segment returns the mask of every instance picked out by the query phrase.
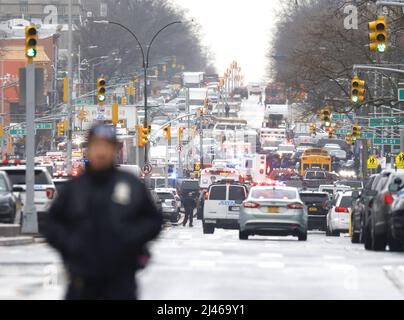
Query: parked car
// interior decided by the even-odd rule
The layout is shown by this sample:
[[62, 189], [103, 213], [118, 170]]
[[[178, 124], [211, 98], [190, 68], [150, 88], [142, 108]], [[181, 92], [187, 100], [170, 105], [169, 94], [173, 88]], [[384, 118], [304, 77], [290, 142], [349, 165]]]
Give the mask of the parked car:
[[15, 220], [18, 208], [21, 205], [18, 197], [13, 193], [12, 184], [8, 177], [6, 173], [0, 171], [0, 221], [4, 223], [11, 223], [11, 224], [15, 223]]
[[341, 233], [349, 233], [350, 217], [352, 202], [352, 191], [348, 191], [346, 192], [338, 192], [332, 204], [332, 206], [327, 216], [327, 223], [326, 236], [340, 236]]
[[372, 197], [370, 195], [373, 186], [375, 181], [379, 175], [376, 174], [371, 176], [366, 183], [361, 193], [353, 194], [353, 203], [351, 217], [352, 234], [351, 239], [352, 243], [364, 243], [365, 239], [363, 229], [364, 231], [365, 220], [369, 213], [369, 203]]
[[239, 216], [241, 205], [248, 195], [248, 188], [246, 185], [235, 182], [219, 182], [210, 185], [207, 192], [203, 207], [203, 234], [214, 234], [215, 228], [232, 229], [239, 230]]
[[[36, 167], [35, 170], [34, 198], [35, 206], [38, 218], [38, 224], [40, 234], [44, 229], [45, 219], [52, 202], [56, 195], [56, 189], [51, 176], [46, 168], [42, 167]], [[23, 204], [25, 203], [26, 179], [26, 166], [9, 166], [7, 167], [1, 167], [0, 170], [6, 172], [13, 186], [13, 192], [18, 196], [20, 196]], [[24, 207], [23, 205], [22, 210], [24, 212]]]
[[159, 189], [155, 189], [155, 191], [161, 201], [162, 205], [162, 210], [163, 218], [170, 221], [170, 222], [177, 223], [180, 219], [180, 202], [178, 197], [174, 194], [172, 190], [163, 188], [157, 188]]
[[368, 222], [368, 226], [370, 233], [370, 242], [371, 244], [370, 249], [376, 251], [385, 251], [387, 244], [391, 252], [392, 251], [399, 252], [403, 251], [403, 246], [393, 237], [391, 223], [392, 205], [397, 194], [390, 186], [394, 184], [400, 185], [404, 179], [404, 170], [399, 170], [395, 171], [385, 172], [383, 177], [379, 182], [378, 186], [374, 192], [374, 196], [371, 203], [370, 210], [370, 218]]
[[391, 223], [392, 236], [399, 242], [404, 246], [404, 186], [402, 182], [400, 185], [396, 184], [397, 190], [398, 193], [392, 206]]
[[298, 189], [294, 188], [278, 186], [252, 187], [247, 198], [243, 203], [240, 215], [240, 223], [239, 236], [240, 240], [248, 240], [248, 237], [252, 235], [275, 236], [286, 236], [290, 235], [298, 237], [299, 241], [307, 241], [308, 219], [307, 212], [304, 204], [299, 196]]
[[310, 191], [301, 191], [299, 194], [301, 199], [307, 207], [308, 217], [308, 230], [317, 230], [326, 231], [327, 225], [328, 203], [330, 199], [330, 195], [326, 192]]

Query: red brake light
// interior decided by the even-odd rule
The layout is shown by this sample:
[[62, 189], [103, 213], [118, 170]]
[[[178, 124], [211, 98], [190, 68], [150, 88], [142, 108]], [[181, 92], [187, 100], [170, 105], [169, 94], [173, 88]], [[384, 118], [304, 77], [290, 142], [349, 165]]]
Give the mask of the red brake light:
[[389, 205], [393, 204], [394, 200], [394, 199], [391, 193], [385, 193], [384, 196], [384, 203]]
[[52, 188], [47, 188], [46, 191], [46, 195], [49, 200], [52, 200], [54, 198], [55, 190]]
[[254, 209], [262, 207], [261, 206], [260, 204], [253, 202], [245, 202], [244, 204], [243, 202], [243, 207], [246, 208], [250, 208]]
[[264, 174], [264, 169], [262, 169], [258, 172], [260, 172], [260, 174]]
[[335, 211], [339, 213], [347, 213], [349, 212], [348, 208], [342, 207], [336, 207]]
[[288, 208], [291, 209], [303, 209], [303, 205], [299, 203], [291, 203], [293, 204], [288, 204]]

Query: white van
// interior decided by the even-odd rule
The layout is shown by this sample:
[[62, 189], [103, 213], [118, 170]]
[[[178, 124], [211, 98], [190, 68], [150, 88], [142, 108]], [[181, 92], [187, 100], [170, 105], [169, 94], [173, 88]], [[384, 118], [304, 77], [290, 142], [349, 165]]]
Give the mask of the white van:
[[234, 182], [220, 182], [210, 185], [210, 186], [206, 195], [206, 199], [204, 203], [203, 212], [203, 234], [213, 234], [216, 227], [217, 228], [239, 230], [239, 214], [242, 203], [247, 197], [249, 191], [246, 185]]

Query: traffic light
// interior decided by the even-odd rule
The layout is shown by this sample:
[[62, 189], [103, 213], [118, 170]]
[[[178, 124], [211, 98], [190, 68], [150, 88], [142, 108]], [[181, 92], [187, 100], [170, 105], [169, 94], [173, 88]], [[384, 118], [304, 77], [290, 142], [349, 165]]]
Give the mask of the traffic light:
[[25, 29], [25, 54], [28, 60], [28, 64], [32, 64], [33, 63], [33, 59], [37, 56], [37, 47], [36, 49], [38, 38], [38, 34], [37, 30], [35, 26], [26, 26]]
[[137, 128], [138, 132], [138, 146], [140, 147], [144, 147], [143, 140], [143, 128], [142, 126], [138, 126]]
[[105, 103], [106, 99], [106, 82], [105, 78], [98, 78], [97, 81], [97, 97], [98, 103], [102, 105]]
[[353, 139], [352, 133], [348, 133], [346, 136], [346, 141], [348, 145], [352, 145], [354, 144]]
[[327, 129], [327, 131], [329, 136], [329, 140], [330, 139], [334, 138], [334, 128], [330, 127]]
[[358, 76], [354, 76], [354, 77], [352, 80], [351, 99], [352, 102], [355, 103], [362, 103], [364, 100], [365, 88], [364, 90], [365, 85], [365, 81], [361, 80], [360, 80]]
[[116, 126], [119, 121], [119, 105], [117, 103], [113, 103], [115, 104], [112, 104], [112, 110], [111, 115], [112, 113], [111, 117], [113, 125]]
[[201, 170], [201, 163], [200, 162], [196, 162], [194, 166], [194, 171], [198, 171], [197, 172]]
[[149, 143], [149, 135], [151, 130], [149, 129], [151, 128], [144, 128], [143, 126], [142, 131], [142, 145], [145, 146]]
[[182, 140], [185, 129], [185, 128], [180, 127], [178, 130], [178, 144], [180, 145]]
[[171, 140], [171, 126], [168, 126], [163, 129], [164, 133], [163, 133], [164, 135], [164, 139], [165, 137], [168, 141], [169, 143]]
[[315, 123], [311, 123], [313, 124], [310, 124], [310, 134], [315, 135], [317, 135], [317, 125]]
[[368, 25], [369, 31], [370, 29], [369, 38], [370, 42], [369, 47], [370, 51], [374, 52], [383, 53], [386, 51], [387, 47], [387, 40], [388, 36], [387, 33], [387, 25], [386, 20], [384, 16], [378, 16], [376, 20], [369, 23]]
[[124, 96], [121, 98], [121, 104], [125, 106], [128, 104], [127, 98], [128, 97]]
[[58, 137], [60, 137], [64, 136], [65, 130], [65, 125], [64, 121], [62, 121], [58, 123], [57, 126], [57, 133]]
[[323, 127], [327, 128], [331, 127], [331, 113], [329, 109], [324, 109], [321, 111], [321, 115], [322, 125]]
[[352, 128], [352, 139], [354, 142], [360, 139], [361, 138], [361, 134], [362, 128], [358, 125], [354, 125]]

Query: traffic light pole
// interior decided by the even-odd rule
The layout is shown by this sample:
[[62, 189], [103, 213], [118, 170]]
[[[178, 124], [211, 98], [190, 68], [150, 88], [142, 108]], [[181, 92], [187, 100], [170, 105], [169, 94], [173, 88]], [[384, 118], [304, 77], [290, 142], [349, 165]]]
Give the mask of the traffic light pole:
[[32, 63], [28, 63], [26, 69], [26, 148], [26, 197], [23, 209], [22, 233], [27, 234], [34, 234], [38, 233], [38, 220], [35, 206], [34, 197], [35, 171], [35, 93], [35, 65]]
[[68, 120], [68, 124], [67, 133], [68, 131], [67, 140], [67, 146], [66, 150], [67, 152], [66, 159], [67, 171], [70, 175], [72, 168], [72, 142], [74, 125], [73, 122], [73, 115], [74, 113], [72, 99], [73, 76], [72, 55], [72, 45], [73, 41], [72, 28], [72, 0], [69, 0], [68, 3], [68, 100], [67, 104]]

